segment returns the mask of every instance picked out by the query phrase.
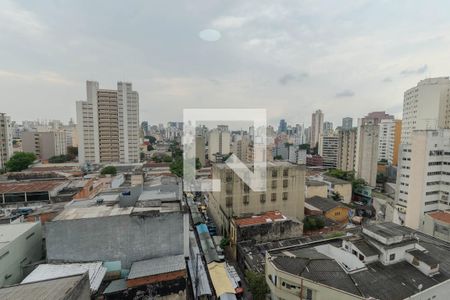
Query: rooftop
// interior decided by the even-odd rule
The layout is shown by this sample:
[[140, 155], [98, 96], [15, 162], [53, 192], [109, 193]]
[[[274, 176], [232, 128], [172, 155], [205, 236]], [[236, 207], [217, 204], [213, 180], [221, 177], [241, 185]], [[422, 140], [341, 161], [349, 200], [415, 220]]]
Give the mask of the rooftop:
[[66, 184], [66, 181], [57, 181], [54, 180], [50, 181], [41, 181], [19, 182], [10, 182], [0, 183], [0, 193], [15, 193], [30, 192], [34, 192], [51, 191], [64, 184]]
[[315, 196], [310, 198], [305, 199], [305, 203], [323, 211], [326, 212], [332, 209], [339, 207], [347, 207], [337, 201], [332, 200], [332, 199], [320, 197], [319, 196]]
[[326, 181], [327, 181], [333, 184], [351, 184], [351, 182], [334, 177], [325, 175], [323, 175], [323, 180]]
[[306, 182], [306, 186], [326, 186], [329, 185], [325, 182], [316, 180], [311, 180], [307, 179]]
[[87, 275], [83, 274], [84, 275], [77, 275], [61, 278], [37, 282], [17, 285], [0, 289], [0, 299], [46, 299], [59, 300], [68, 299], [73, 292], [75, 294], [79, 292], [80, 284], [83, 280], [87, 280]]
[[89, 273], [90, 289], [94, 293], [98, 290], [101, 284], [106, 273], [106, 268], [102, 266], [102, 262], [97, 262], [93, 263], [82, 263], [60, 264], [42, 264], [37, 266], [22, 282], [22, 284], [26, 283], [30, 283], [65, 277], [70, 276], [83, 274], [87, 272]]
[[7, 245], [26, 232], [35, 226], [40, 226], [39, 223], [25, 222], [24, 223], [10, 224], [1, 224], [0, 227], [0, 249]]
[[404, 299], [450, 279], [450, 258], [448, 254], [450, 244], [405, 227], [402, 230], [396, 226], [392, 226], [388, 222], [385, 226], [373, 225], [367, 227], [375, 231], [381, 228], [385, 231], [391, 230], [391, 233], [381, 233], [397, 235], [401, 232], [406, 235], [416, 234], [419, 241], [416, 248], [407, 252], [419, 260], [431, 265], [439, 264], [439, 273], [431, 277], [424, 273], [411, 263], [405, 260], [385, 266], [379, 261], [367, 263], [365, 268], [360, 269], [356, 272], [346, 272], [337, 258], [322, 251], [318, 251], [322, 244], [330, 245], [337, 248], [342, 247], [342, 240], [347, 239], [352, 240], [353, 244], [357, 245], [359, 250], [368, 254], [379, 254], [366, 240], [366, 235], [356, 234], [352, 236], [306, 244], [269, 250], [269, 254], [275, 266], [279, 269], [284, 271], [364, 298], [383, 299], [389, 300]]
[[438, 211], [434, 212], [428, 213], [429, 216], [434, 219], [445, 223], [450, 224], [450, 212], [446, 211]]
[[238, 226], [241, 227], [258, 225], [275, 222], [278, 221], [282, 221], [287, 219], [281, 212], [277, 211], [269, 211], [263, 214], [245, 218], [234, 219], [234, 223]]
[[130, 273], [129, 271], [128, 279], [132, 279], [149, 276], [168, 273], [184, 270], [186, 269], [186, 263], [183, 255], [177, 255], [175, 256], [168, 256], [146, 260], [134, 262], [131, 266]]

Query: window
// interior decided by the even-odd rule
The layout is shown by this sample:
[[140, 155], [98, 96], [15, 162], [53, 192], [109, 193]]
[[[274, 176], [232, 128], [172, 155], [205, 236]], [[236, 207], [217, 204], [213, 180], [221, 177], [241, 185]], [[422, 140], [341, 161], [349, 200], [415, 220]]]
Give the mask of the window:
[[288, 192], [283, 192], [282, 199], [284, 200], [288, 200]]
[[233, 198], [231, 197], [226, 197], [226, 207], [230, 208], [231, 207], [232, 207]]
[[271, 187], [272, 189], [276, 189], [277, 187], [277, 182], [278, 181], [274, 180], [273, 179]]
[[306, 295], [305, 299], [308, 300], [312, 300], [313, 298], [313, 291], [311, 289], [307, 288], [306, 289]]
[[226, 182], [231, 182], [233, 179], [232, 173], [231, 172], [227, 172], [226, 175]]
[[243, 190], [244, 188], [244, 193], [248, 193], [249, 191], [249, 186], [248, 185], [244, 183], [244, 187]]
[[284, 177], [288, 177], [289, 175], [289, 169], [284, 169], [283, 171], [283, 175]]
[[283, 181], [283, 188], [287, 188], [288, 186], [288, 180], [286, 179], [284, 180]]
[[261, 194], [260, 197], [260, 201], [261, 203], [265, 203], [266, 201], [266, 194]]
[[244, 205], [248, 205], [249, 203], [249, 196], [248, 195], [244, 195], [243, 197], [243, 201]]
[[279, 175], [278, 174], [277, 170], [273, 170], [272, 173], [272, 177], [275, 178]]
[[390, 258], [389, 256], [390, 261], [396, 260], [395, 259], [395, 254], [390, 254]]
[[277, 200], [276, 197], [277, 199], [276, 194], [277, 193], [272, 193], [271, 196], [271, 201], [274, 202]]
[[226, 194], [228, 195], [232, 194], [233, 186], [233, 184], [231, 183], [227, 183], [226, 186]]

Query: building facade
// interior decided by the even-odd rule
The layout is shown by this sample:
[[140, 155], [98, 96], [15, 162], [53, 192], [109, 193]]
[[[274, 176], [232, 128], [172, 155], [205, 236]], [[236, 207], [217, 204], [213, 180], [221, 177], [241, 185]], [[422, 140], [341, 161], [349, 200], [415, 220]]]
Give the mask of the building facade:
[[63, 130], [57, 130], [59, 131], [41, 132], [24, 132], [22, 135], [22, 148], [24, 152], [34, 153], [39, 159], [43, 160], [47, 160], [51, 157], [56, 156], [67, 154], [67, 143], [66, 132]]
[[353, 119], [350, 117], [346, 117], [342, 119], [342, 129], [345, 130], [349, 130], [353, 128]]
[[402, 144], [401, 160], [398, 166], [397, 180], [396, 201], [397, 207], [402, 211], [406, 211], [405, 220], [405, 225], [415, 229], [423, 229], [424, 214], [434, 211], [450, 209], [449, 197], [450, 189], [450, 129], [441, 129], [439, 130], [417, 130], [413, 132], [409, 139], [410, 143]]
[[315, 147], [319, 142], [320, 137], [323, 133], [324, 115], [322, 111], [318, 110], [312, 114], [311, 130], [310, 137], [310, 144], [311, 148]]
[[450, 81], [449, 77], [440, 77], [421, 80], [416, 86], [409, 89], [404, 93], [403, 112], [403, 122], [401, 139], [401, 143], [407, 143], [409, 140], [414, 130], [425, 130], [441, 128], [450, 128]]
[[108, 163], [113, 162], [130, 163], [139, 162], [139, 97], [137, 92], [132, 90], [132, 83], [118, 82], [117, 86], [117, 90], [111, 90], [99, 89], [99, 82], [87, 81], [87, 101], [77, 101], [77, 129], [79, 137], [79, 159], [80, 163]]
[[304, 165], [296, 165], [286, 162], [267, 162], [267, 192], [253, 192], [226, 164], [214, 164], [212, 168], [212, 178], [221, 180], [221, 190], [218, 192], [213, 192], [209, 193], [209, 204], [208, 208], [219, 230], [225, 233], [229, 233], [230, 222], [233, 217], [239, 218], [256, 214], [260, 214], [270, 211], [280, 211], [282, 214], [303, 221], [304, 213], [305, 171]]
[[230, 146], [231, 142], [231, 137], [230, 133], [227, 129], [223, 128], [217, 128], [210, 131], [208, 139], [208, 159], [211, 161], [216, 161], [216, 156], [227, 155], [232, 151]]
[[357, 139], [357, 134], [358, 132], [356, 128], [352, 128], [350, 129], [344, 129], [338, 130], [337, 134], [339, 141], [339, 145], [337, 163], [337, 168], [344, 171], [355, 171], [356, 161]]
[[379, 161], [384, 160], [391, 165], [397, 165], [398, 161], [398, 151], [400, 143], [401, 131], [401, 120], [384, 119], [380, 121], [379, 128]]
[[0, 169], [4, 168], [4, 165], [9, 159], [12, 155], [13, 152], [12, 139], [11, 121], [9, 116], [8, 116], [4, 113], [0, 113]]
[[328, 135], [322, 134], [320, 137], [318, 149], [319, 154], [323, 159], [323, 167], [336, 168], [338, 164], [339, 144], [339, 136], [332, 134]]

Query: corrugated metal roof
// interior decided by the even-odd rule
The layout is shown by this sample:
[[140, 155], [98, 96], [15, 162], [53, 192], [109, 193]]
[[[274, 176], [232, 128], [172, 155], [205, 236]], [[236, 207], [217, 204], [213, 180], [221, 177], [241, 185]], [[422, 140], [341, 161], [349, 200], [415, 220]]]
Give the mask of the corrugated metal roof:
[[137, 278], [161, 274], [184, 270], [186, 269], [186, 265], [184, 255], [177, 255], [175, 256], [168, 256], [146, 260], [134, 262], [131, 267], [128, 279], [132, 279]]
[[30, 182], [14, 182], [0, 183], [0, 193], [13, 193], [32, 192], [36, 192], [51, 191], [55, 189], [59, 186], [68, 183], [65, 181], [34, 181]]
[[28, 283], [37, 282], [47, 280], [60, 278], [79, 274], [83, 274], [89, 271], [89, 275], [90, 287], [92, 293], [96, 292], [99, 288], [101, 284], [106, 273], [106, 268], [102, 266], [102, 262], [97, 262], [93, 263], [84, 263], [62, 264], [41, 264], [34, 270], [23, 280], [21, 284]]

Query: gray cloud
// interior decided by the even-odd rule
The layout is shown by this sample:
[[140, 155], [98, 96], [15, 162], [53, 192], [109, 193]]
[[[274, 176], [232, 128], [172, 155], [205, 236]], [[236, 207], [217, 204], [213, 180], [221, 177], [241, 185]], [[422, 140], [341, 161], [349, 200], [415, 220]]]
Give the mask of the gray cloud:
[[340, 92], [336, 93], [335, 97], [339, 98], [348, 97], [352, 97], [356, 94], [352, 91], [347, 89], [348, 90], [344, 90]]
[[406, 69], [402, 71], [401, 72], [400, 74], [404, 76], [415, 75], [419, 75], [423, 74], [428, 70], [428, 66], [426, 64], [416, 69]]
[[289, 73], [285, 74], [278, 79], [279, 84], [284, 85], [288, 85], [289, 83], [296, 82], [300, 82], [309, 76], [306, 72], [298, 74]]

